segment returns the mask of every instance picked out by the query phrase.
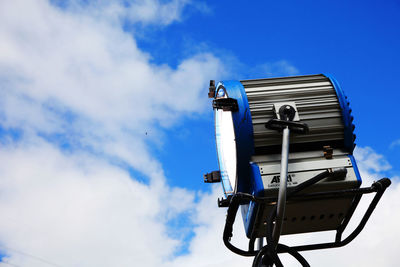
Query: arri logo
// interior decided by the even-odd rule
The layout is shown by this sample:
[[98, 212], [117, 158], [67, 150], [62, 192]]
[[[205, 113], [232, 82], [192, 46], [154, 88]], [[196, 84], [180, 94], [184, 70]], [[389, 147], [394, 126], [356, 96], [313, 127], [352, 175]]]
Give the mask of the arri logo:
[[[273, 183], [280, 183], [280, 175], [276, 175], [275, 177], [274, 175], [271, 181], [271, 185]], [[292, 175], [290, 174], [288, 174], [287, 178], [287, 182], [292, 182]]]

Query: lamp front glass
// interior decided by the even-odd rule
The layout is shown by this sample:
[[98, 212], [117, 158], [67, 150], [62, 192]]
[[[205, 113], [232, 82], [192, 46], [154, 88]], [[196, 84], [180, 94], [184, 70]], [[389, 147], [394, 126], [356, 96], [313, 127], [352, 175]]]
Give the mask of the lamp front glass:
[[232, 194], [236, 188], [236, 163], [237, 165], [236, 149], [235, 134], [233, 120], [231, 111], [224, 111], [221, 109], [215, 109], [215, 120], [216, 142], [217, 147], [218, 159], [224, 191], [226, 195]]

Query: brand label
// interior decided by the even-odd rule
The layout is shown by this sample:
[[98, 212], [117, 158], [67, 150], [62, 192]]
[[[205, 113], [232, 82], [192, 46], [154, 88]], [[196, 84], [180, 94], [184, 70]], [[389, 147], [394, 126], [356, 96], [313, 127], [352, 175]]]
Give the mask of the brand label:
[[[268, 187], [279, 187], [280, 181], [280, 175], [274, 175], [271, 180], [269, 184], [268, 183]], [[294, 182], [295, 174], [288, 174], [287, 179], [287, 185], [289, 186], [298, 184], [297, 180], [296, 182], [295, 180]]]

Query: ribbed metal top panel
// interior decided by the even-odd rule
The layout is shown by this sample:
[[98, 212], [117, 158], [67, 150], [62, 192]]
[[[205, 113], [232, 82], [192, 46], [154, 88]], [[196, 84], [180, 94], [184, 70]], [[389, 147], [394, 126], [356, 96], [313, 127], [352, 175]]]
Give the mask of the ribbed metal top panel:
[[344, 136], [344, 129], [340, 105], [334, 87], [328, 78], [323, 75], [310, 75], [308, 76], [303, 76], [250, 80], [245, 80], [241, 81], [245, 89], [250, 107], [254, 133], [254, 141], [255, 147], [266, 147], [281, 144], [281, 136], [278, 132], [266, 129], [264, 125], [268, 121], [274, 117], [273, 104], [281, 102], [295, 102], [297, 107], [300, 120], [308, 124], [311, 133], [304, 135], [291, 135], [290, 143], [304, 143], [322, 141], [343, 140]]

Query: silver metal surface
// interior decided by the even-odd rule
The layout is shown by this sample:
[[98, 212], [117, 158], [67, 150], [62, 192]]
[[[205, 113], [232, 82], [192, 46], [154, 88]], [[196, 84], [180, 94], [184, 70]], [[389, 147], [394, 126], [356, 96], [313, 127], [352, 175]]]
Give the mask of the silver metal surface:
[[[335, 179], [327, 177], [309, 188], [305, 189], [302, 193], [311, 193], [354, 188], [358, 188], [359, 184], [353, 166], [346, 152], [338, 149], [333, 150], [333, 159], [325, 159], [322, 150], [318, 151], [310, 151], [289, 153], [289, 157], [287, 170], [287, 188], [298, 185], [320, 173], [330, 168], [347, 168], [347, 176]], [[347, 212], [352, 202], [352, 198], [345, 197], [338, 199], [333, 198], [329, 199], [303, 200], [294, 202], [290, 200], [286, 201], [285, 214], [283, 218], [282, 230], [281, 235], [318, 231], [335, 230], [340, 223]], [[271, 155], [263, 155], [253, 156], [251, 161], [258, 164], [264, 188], [264, 196], [277, 196], [280, 187], [280, 183], [286, 179], [283, 179], [280, 173], [281, 165], [281, 155], [277, 154]], [[272, 207], [275, 203], [269, 205], [265, 205], [257, 215], [255, 227], [255, 236], [266, 236], [266, 222]]]
[[[357, 187], [358, 181], [356, 176], [350, 159], [344, 151], [337, 149], [333, 150], [333, 159], [328, 159], [324, 158], [323, 151], [313, 151], [289, 153], [288, 168], [288, 177], [287, 187], [295, 186], [307, 180], [321, 172], [329, 168], [347, 168], [348, 172], [347, 176], [343, 179], [339, 180], [335, 180], [325, 179], [304, 191], [307, 192], [318, 192], [326, 189], [333, 190], [339, 190]], [[265, 191], [266, 196], [277, 196], [280, 179], [281, 160], [279, 154], [272, 155], [254, 156], [251, 160], [259, 166], [261, 177]], [[276, 177], [280, 177], [277, 181]]]
[[344, 137], [344, 129], [342, 119], [341, 110], [334, 87], [328, 78], [323, 75], [311, 75], [305, 76], [251, 80], [245, 80], [241, 81], [245, 89], [249, 104], [253, 124], [254, 140], [255, 148], [281, 144], [281, 137], [279, 133], [265, 128], [265, 123], [274, 117], [273, 107], [274, 103], [287, 102], [295, 102], [298, 110], [298, 114], [301, 121], [308, 124], [311, 133], [304, 135], [294, 135], [290, 137], [290, 143], [301, 143], [331, 140], [342, 140]]

